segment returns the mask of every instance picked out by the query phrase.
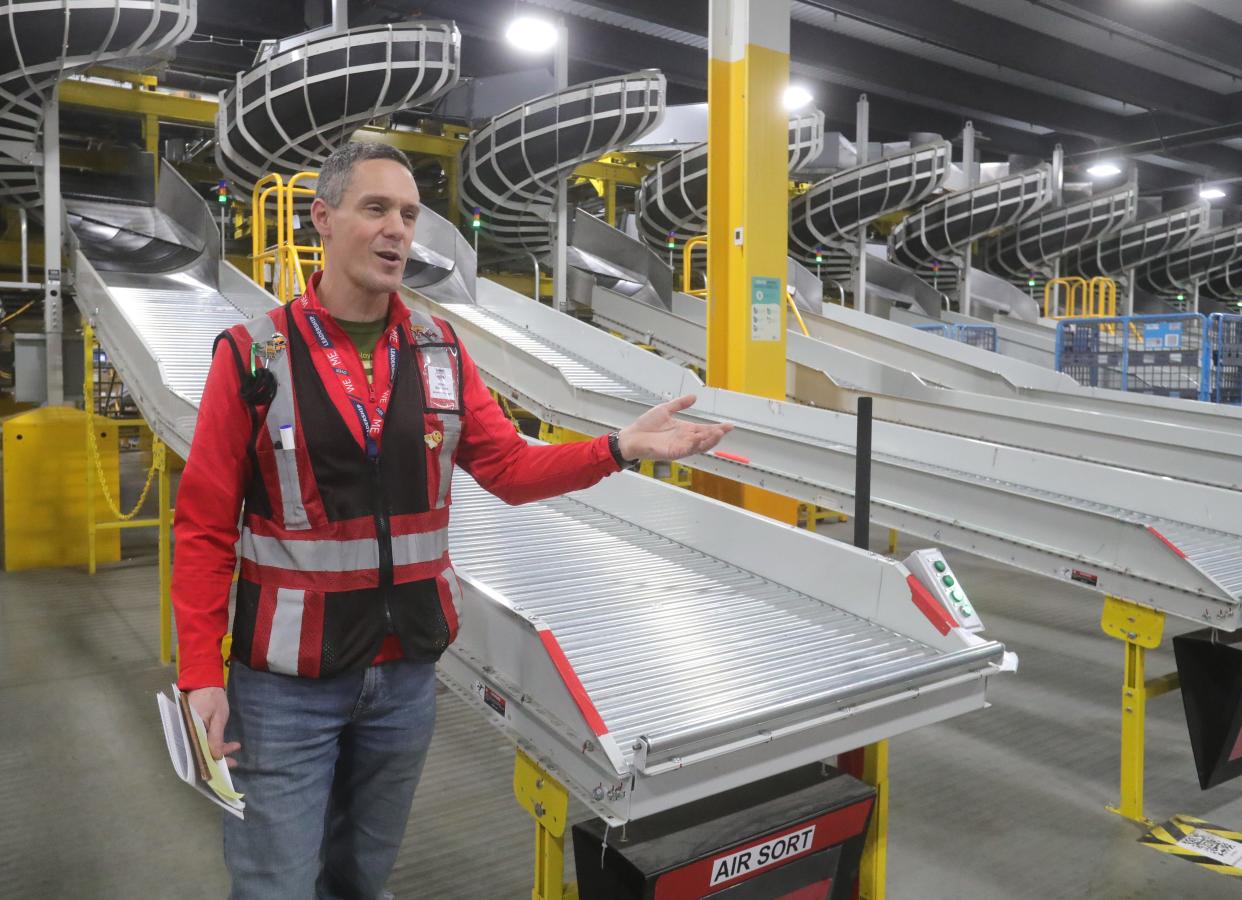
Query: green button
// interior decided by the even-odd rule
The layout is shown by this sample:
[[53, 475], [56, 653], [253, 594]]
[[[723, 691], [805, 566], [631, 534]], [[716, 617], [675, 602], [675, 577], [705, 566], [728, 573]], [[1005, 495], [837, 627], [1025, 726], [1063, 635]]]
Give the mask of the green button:
[[956, 583], [952, 575], [944, 575], [942, 579], [942, 583], [947, 587], [953, 587]]
[[961, 607], [961, 611], [964, 616], [969, 617], [973, 615], [973, 611], [969, 605], [964, 605]]
[[934, 562], [934, 566], [935, 570], [939, 573], [946, 571], [947, 567], [946, 563], [942, 560], [938, 560]]
[[959, 590], [954, 590], [951, 594], [952, 599], [956, 602], [960, 604], [965, 603], [966, 599], [964, 594]]

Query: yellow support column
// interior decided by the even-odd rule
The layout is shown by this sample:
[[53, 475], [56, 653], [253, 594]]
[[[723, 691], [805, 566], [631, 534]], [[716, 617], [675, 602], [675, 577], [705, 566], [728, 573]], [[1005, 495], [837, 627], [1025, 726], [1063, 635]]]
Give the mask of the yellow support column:
[[513, 787], [518, 803], [535, 819], [535, 877], [531, 900], [578, 900], [577, 886], [564, 884], [564, 839], [568, 810], [568, 793], [565, 787], [519, 748], [516, 754]]
[[172, 522], [171, 489], [167, 449], [163, 441], [156, 436], [153, 440], [153, 463], [157, 469], [158, 487], [158, 555], [160, 594], [159, 619], [160, 643], [160, 662], [168, 665], [172, 660], [171, 552], [171, 526]]
[[[783, 107], [783, 94], [788, 82], [790, 13], [789, 0], [711, 0], [709, 24], [708, 257], [707, 384], [714, 386], [783, 400], [786, 396], [785, 281], [787, 262], [787, 114]], [[694, 484], [699, 491], [792, 524], [797, 522], [797, 502], [766, 491], [698, 474]]]
[[888, 810], [889, 806], [889, 745], [886, 739], [864, 748], [862, 780], [876, 788], [876, 798], [860, 865], [859, 880], [859, 900], [885, 900]]
[[1145, 716], [1150, 687], [1145, 674], [1146, 650], [1158, 648], [1163, 638], [1164, 613], [1114, 597], [1106, 597], [1100, 625], [1106, 634], [1124, 642], [1125, 652], [1124, 679], [1123, 683], [1120, 776], [1120, 799], [1117, 806], [1108, 806], [1109, 810], [1135, 822], [1146, 825], [1154, 824], [1143, 812], [1145, 749]]
[[[91, 438], [94, 426], [95, 401], [94, 394], [94, 335], [93, 326], [84, 318], [82, 326], [84, 355], [84, 401], [87, 455], [86, 476], [86, 492], [85, 496], [86, 510], [88, 574], [95, 575], [97, 567], [96, 540], [97, 523], [95, 502], [96, 484], [96, 475], [90, 459]], [[119, 455], [118, 457], [118, 492], [119, 490]]]

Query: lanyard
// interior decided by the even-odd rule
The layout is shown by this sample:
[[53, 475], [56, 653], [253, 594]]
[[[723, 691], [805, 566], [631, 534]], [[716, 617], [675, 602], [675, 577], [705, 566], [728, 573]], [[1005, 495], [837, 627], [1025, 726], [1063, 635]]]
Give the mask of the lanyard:
[[354, 379], [344, 365], [344, 361], [320, 318], [308, 309], [308, 301], [303, 296], [302, 305], [316, 340], [322, 348], [333, 371], [337, 376], [360, 422], [368, 458], [376, 458], [378, 454], [378, 441], [382, 432], [385, 414], [397, 375], [399, 352], [398, 328], [393, 328], [388, 331], [387, 351], [388, 355], [389, 373], [387, 386], [376, 404], [374, 418], [368, 413], [367, 405], [357, 393]]

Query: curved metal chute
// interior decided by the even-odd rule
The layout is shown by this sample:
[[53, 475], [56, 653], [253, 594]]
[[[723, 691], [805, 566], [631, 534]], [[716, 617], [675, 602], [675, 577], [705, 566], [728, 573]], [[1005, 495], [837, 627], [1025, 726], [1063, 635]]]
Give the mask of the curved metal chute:
[[1200, 296], [1212, 299], [1229, 302], [1235, 302], [1242, 298], [1242, 263], [1236, 262], [1226, 268], [1217, 270], [1209, 275], [1200, 287]]
[[460, 33], [454, 23], [405, 22], [389, 25], [362, 27], [289, 45], [286, 41], [249, 71], [237, 74], [235, 86], [223, 94], [217, 114], [216, 162], [230, 181], [247, 191], [268, 172], [294, 172], [317, 168], [335, 148], [347, 142], [356, 129], [369, 121], [407, 107], [427, 103], [456, 85], [459, 75]]
[[[638, 231], [645, 242], [654, 249], [663, 250], [671, 236], [679, 244], [707, 232], [707, 143], [695, 146], [663, 162], [644, 179], [638, 193], [637, 206]], [[822, 152], [824, 137], [824, 114], [818, 111], [792, 118], [789, 122], [789, 170], [795, 173]]]
[[463, 153], [460, 198], [461, 209], [469, 216], [477, 209], [486, 212], [486, 234], [495, 244], [540, 254], [550, 249], [556, 187], [580, 164], [629, 145], [659, 123], [665, 107], [666, 80], [658, 70], [643, 71], [589, 82], [529, 101], [506, 112], [472, 134]]
[[1214, 272], [1225, 270], [1242, 258], [1242, 224], [1199, 234], [1183, 246], [1166, 255], [1150, 261], [1136, 273], [1136, 286], [1140, 289], [1156, 295], [1167, 295], [1188, 292], [1198, 283]]
[[1138, 185], [1130, 184], [1119, 189], [1045, 211], [995, 239], [986, 242], [980, 255], [985, 268], [996, 275], [1025, 279], [1076, 247], [1099, 240], [1133, 221], [1137, 214]]
[[948, 194], [927, 204], [897, 225], [889, 239], [889, 255], [891, 260], [913, 270], [954, 256], [959, 250], [999, 229], [1012, 226], [1046, 206], [1052, 200], [1051, 169], [1046, 163], [1037, 167], [984, 183], [967, 190]]
[[806, 193], [794, 199], [790, 205], [790, 254], [804, 261], [813, 260], [819, 248], [845, 245], [856, 238], [858, 228], [886, 214], [918, 203], [943, 186], [951, 166], [951, 143], [942, 141], [920, 146], [875, 162], [837, 172], [813, 185]]
[[144, 56], [187, 40], [196, 26], [196, 0], [58, 0], [54, 3], [34, 2], [11, 2], [0, 5], [0, 138], [10, 152], [0, 151], [0, 198], [27, 206], [41, 205], [38, 177], [33, 161], [34, 142], [42, 126], [45, 106], [59, 82], [71, 73], [105, 62]]
[[1062, 275], [1076, 274], [1086, 277], [1117, 276], [1167, 254], [1185, 245], [1207, 224], [1209, 205], [1204, 201], [1198, 201], [1185, 207], [1145, 219], [1125, 227], [1118, 232], [1097, 242], [1076, 248], [1062, 257]]

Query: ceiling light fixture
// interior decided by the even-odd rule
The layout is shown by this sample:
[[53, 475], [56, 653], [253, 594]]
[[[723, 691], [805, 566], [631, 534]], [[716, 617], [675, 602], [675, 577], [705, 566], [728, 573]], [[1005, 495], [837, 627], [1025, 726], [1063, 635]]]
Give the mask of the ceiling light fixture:
[[1201, 199], [1212, 200], [1222, 199], [1226, 196], [1226, 192], [1222, 189], [1218, 187], [1208, 187], [1200, 190], [1198, 195]]
[[791, 84], [785, 89], [783, 97], [783, 104], [785, 109], [789, 111], [797, 110], [811, 103], [814, 98], [811, 92], [804, 86], [795, 84]]
[[551, 49], [557, 43], [557, 28], [552, 22], [540, 18], [524, 16], [512, 20], [505, 33], [506, 40], [512, 45], [523, 52], [534, 54], [543, 53]]
[[1115, 176], [1122, 173], [1121, 167], [1115, 163], [1106, 161], [1093, 164], [1087, 170], [1088, 174], [1094, 178], [1105, 178]]

